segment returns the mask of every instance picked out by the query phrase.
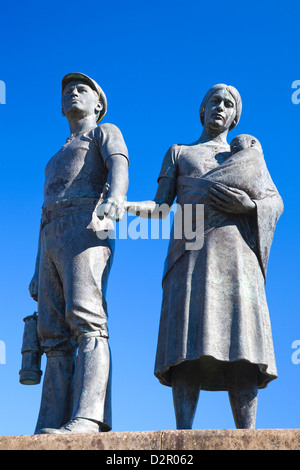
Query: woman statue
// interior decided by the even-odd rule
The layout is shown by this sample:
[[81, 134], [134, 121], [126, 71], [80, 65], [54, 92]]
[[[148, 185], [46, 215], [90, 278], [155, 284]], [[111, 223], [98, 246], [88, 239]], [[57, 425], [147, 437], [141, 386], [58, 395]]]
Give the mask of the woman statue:
[[266, 267], [276, 224], [283, 210], [283, 203], [266, 168], [260, 145], [255, 145], [232, 156], [227, 140], [227, 133], [239, 123], [242, 107], [240, 93], [232, 86], [219, 84], [212, 87], [205, 96], [200, 107], [200, 119], [204, 129], [199, 140], [189, 145], [173, 145], [165, 155], [158, 181], [158, 191], [153, 201], [127, 202], [126, 209], [143, 217], [154, 217], [160, 214], [159, 209], [163, 203], [170, 208], [177, 196], [177, 204], [183, 209], [189, 205], [204, 204], [204, 245], [198, 249], [187, 249], [184, 241], [171, 237], [163, 278], [163, 296], [155, 368], [155, 375], [163, 385], [172, 386], [177, 429], [191, 429], [197, 405], [200, 390], [218, 391], [227, 390], [235, 422], [237, 428], [255, 428], [258, 389], [265, 388], [277, 375], [269, 315], [265, 292]]

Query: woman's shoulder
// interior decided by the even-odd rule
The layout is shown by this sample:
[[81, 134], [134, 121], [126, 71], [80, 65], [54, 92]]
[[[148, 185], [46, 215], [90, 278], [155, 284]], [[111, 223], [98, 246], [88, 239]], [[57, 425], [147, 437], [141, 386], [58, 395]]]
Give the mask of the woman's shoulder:
[[170, 153], [178, 156], [187, 152], [189, 152], [195, 148], [200, 145], [199, 141], [194, 141], [196, 142], [188, 143], [178, 143], [174, 144], [169, 148], [168, 152]]

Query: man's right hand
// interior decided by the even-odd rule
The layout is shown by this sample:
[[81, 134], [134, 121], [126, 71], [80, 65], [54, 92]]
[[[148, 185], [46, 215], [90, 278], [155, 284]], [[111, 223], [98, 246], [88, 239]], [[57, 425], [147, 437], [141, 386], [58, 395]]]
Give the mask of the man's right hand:
[[118, 222], [122, 219], [125, 212], [124, 201], [122, 198], [118, 198], [110, 197], [103, 201], [97, 208], [97, 215], [101, 221], [105, 217]]
[[38, 273], [35, 273], [29, 285], [29, 291], [32, 298], [36, 301], [38, 301]]

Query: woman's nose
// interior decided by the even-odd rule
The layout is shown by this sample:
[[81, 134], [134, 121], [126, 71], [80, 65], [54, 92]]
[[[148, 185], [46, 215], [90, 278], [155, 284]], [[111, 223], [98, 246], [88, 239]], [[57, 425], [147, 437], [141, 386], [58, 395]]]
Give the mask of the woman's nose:
[[221, 102], [217, 103], [217, 109], [220, 110], [224, 110], [224, 102], [223, 101], [219, 101]]

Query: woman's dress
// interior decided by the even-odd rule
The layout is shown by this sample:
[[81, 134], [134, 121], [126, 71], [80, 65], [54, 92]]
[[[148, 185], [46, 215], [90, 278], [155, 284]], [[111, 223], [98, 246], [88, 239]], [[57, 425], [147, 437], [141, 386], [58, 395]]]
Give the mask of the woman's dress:
[[[173, 145], [165, 156], [159, 178], [163, 177], [172, 178], [176, 184], [177, 202], [184, 214], [184, 204], [204, 204], [204, 243], [201, 249], [186, 249], [185, 239], [174, 239], [174, 231], [171, 238], [163, 276], [163, 296], [155, 368], [155, 375], [162, 384], [171, 386], [171, 368], [186, 361], [197, 361], [202, 390], [228, 390], [228, 379], [229, 369], [235, 361], [251, 363], [257, 366], [259, 388], [263, 388], [277, 376], [269, 314], [265, 292], [265, 280], [267, 264], [275, 227], [283, 209], [282, 201], [265, 167], [264, 159], [253, 167], [250, 154], [239, 166], [236, 159], [231, 163], [228, 145], [221, 147], [197, 142], [191, 145]], [[214, 210], [209, 205], [210, 200], [209, 191], [216, 181], [243, 189], [243, 180], [249, 194], [249, 177], [253, 178], [253, 169], [256, 165], [258, 172], [256, 182], [260, 181], [251, 197], [256, 204], [256, 211], [250, 216], [231, 214]]]

